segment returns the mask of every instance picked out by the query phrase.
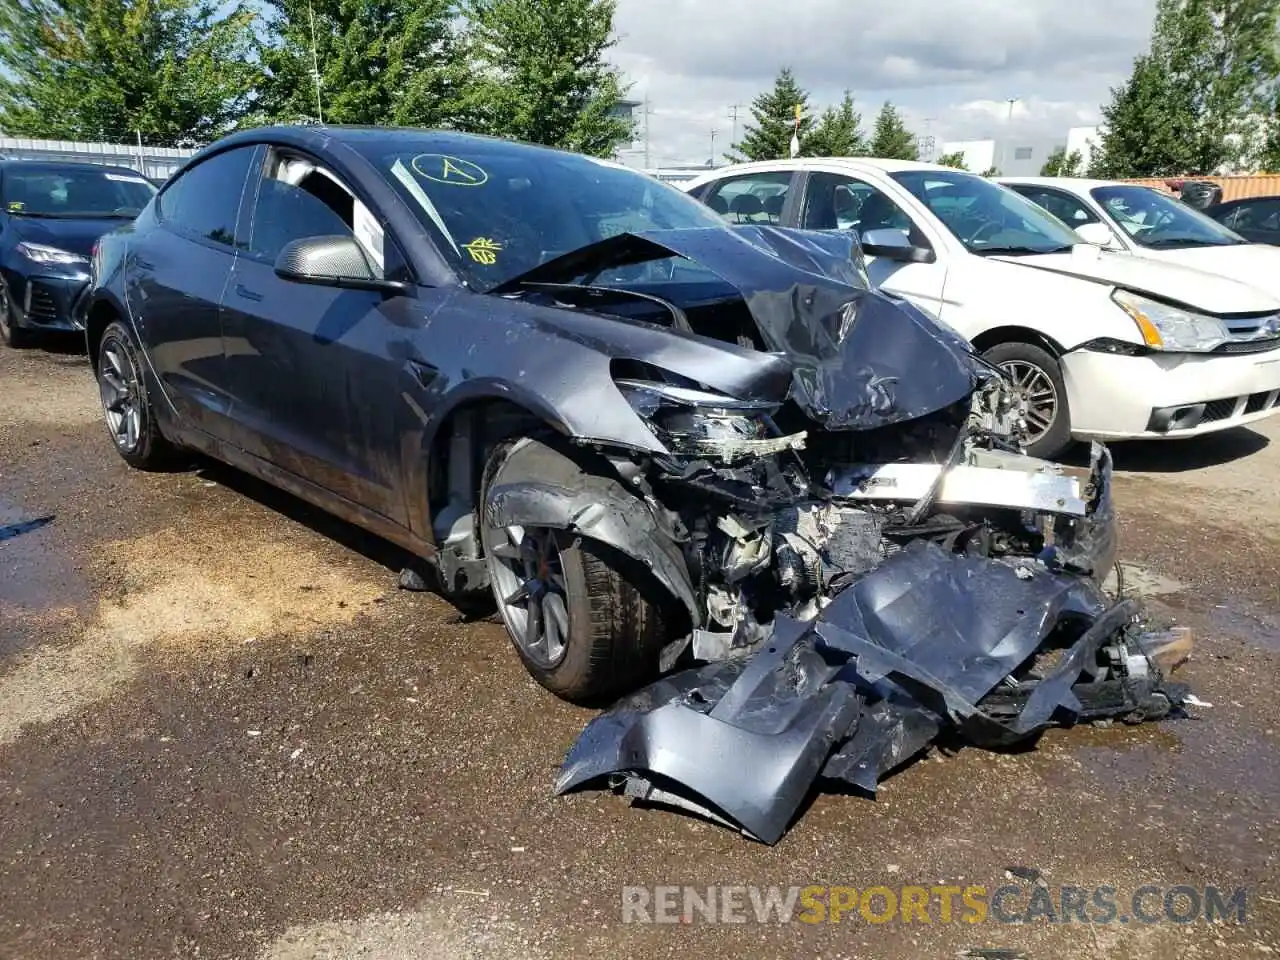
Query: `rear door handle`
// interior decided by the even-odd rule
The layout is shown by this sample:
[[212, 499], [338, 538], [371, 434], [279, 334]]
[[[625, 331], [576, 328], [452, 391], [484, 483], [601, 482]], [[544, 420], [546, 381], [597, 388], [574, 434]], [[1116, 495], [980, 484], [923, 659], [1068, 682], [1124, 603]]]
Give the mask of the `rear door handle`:
[[256, 302], [261, 302], [264, 298], [262, 294], [251, 290], [238, 282], [235, 287], [236, 294], [241, 297]]

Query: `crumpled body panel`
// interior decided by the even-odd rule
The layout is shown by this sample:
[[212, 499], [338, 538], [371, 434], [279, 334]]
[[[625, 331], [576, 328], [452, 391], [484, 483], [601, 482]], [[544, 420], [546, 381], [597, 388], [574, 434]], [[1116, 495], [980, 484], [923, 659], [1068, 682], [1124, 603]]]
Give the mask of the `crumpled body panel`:
[[[611, 776], [630, 782], [628, 794], [682, 805], [733, 824], [766, 843], [779, 840], [820, 773], [872, 792], [879, 778], [924, 749], [940, 732], [950, 729], [979, 744], [1004, 745], [1029, 738], [1052, 724], [1141, 712], [1155, 717], [1180, 701], [1180, 691], [1154, 673], [1130, 680], [1096, 678], [1097, 651], [1128, 628], [1138, 608], [1130, 601], [1110, 605], [1091, 580], [1044, 567], [954, 554], [926, 542], [915, 542], [837, 595], [812, 624], [779, 617], [767, 648], [745, 663], [715, 663], [659, 681], [594, 720], [568, 755], [556, 791], [565, 792]], [[1054, 669], [996, 691], [1052, 640], [1064, 650]]]
[[794, 397], [808, 416], [828, 429], [871, 429], [912, 420], [964, 400], [987, 372], [965, 340], [912, 305], [869, 288], [857, 267], [862, 257], [853, 234], [825, 234], [768, 226], [744, 225], [731, 229], [694, 229], [621, 234], [557, 258], [504, 285], [497, 293], [528, 283], [566, 282], [584, 274], [677, 255], [704, 266], [736, 291], [746, 305], [767, 349], [785, 356], [793, 367]]

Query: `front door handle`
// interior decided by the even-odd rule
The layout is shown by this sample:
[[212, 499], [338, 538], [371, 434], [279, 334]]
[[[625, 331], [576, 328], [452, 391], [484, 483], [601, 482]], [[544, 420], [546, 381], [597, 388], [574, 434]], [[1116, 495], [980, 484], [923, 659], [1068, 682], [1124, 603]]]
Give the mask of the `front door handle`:
[[242, 298], [257, 302], [261, 302], [264, 298], [262, 294], [252, 290], [237, 282], [235, 289], [235, 293]]
[[408, 362], [408, 367], [421, 386], [425, 388], [429, 388], [439, 374], [438, 368], [421, 360], [410, 359]]

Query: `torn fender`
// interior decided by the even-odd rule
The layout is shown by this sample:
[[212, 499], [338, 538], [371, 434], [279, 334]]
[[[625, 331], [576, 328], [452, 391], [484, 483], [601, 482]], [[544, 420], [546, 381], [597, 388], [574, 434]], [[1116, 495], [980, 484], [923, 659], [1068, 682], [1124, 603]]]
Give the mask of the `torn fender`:
[[569, 456], [537, 440], [525, 439], [515, 445], [492, 479], [488, 489], [486, 521], [494, 527], [537, 526], [567, 530], [604, 544], [644, 564], [664, 587], [686, 607], [695, 626], [701, 623], [700, 609], [681, 549], [663, 529], [647, 504], [624, 487], [620, 481], [586, 471]]

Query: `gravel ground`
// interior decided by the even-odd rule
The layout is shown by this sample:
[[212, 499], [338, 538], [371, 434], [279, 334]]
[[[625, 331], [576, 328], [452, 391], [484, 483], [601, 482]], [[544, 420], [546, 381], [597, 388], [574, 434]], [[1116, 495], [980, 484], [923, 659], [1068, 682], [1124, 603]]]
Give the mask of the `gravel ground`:
[[[1198, 647], [1183, 676], [1208, 705], [1191, 718], [1154, 725], [1051, 731], [1033, 751], [1004, 755], [971, 749], [915, 763], [882, 785], [879, 801], [822, 793], [780, 845], [769, 849], [714, 826], [596, 792], [554, 800], [549, 789], [563, 755], [592, 714], [558, 701], [526, 678], [496, 621], [467, 622], [440, 599], [396, 590], [398, 551], [218, 464], [165, 474], [133, 473], [116, 456], [100, 422], [95, 383], [74, 344], [0, 354], [0, 524], [54, 512], [53, 523], [0, 545], [0, 958], [308, 958], [777, 957], [955, 957], [1000, 948], [1022, 957], [1265, 957], [1280, 951], [1280, 704], [1280, 490], [1280, 421], [1188, 443], [1116, 446], [1127, 583], [1195, 633]], [[1014, 910], [1027, 908], [1039, 877], [1048, 887], [1113, 885], [1122, 906], [1141, 885], [1248, 888], [1246, 923], [1020, 923], [869, 923], [854, 910], [838, 923], [622, 923], [623, 885], [986, 885], [1020, 884]]]

